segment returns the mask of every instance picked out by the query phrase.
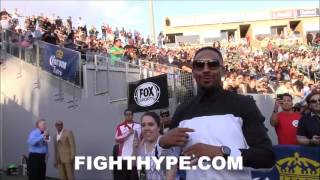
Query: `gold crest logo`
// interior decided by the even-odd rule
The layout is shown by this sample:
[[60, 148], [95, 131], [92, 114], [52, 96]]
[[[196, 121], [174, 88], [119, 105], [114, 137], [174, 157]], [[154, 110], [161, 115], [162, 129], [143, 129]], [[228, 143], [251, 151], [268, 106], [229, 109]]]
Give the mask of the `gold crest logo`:
[[64, 54], [62, 50], [57, 50], [56, 52], [56, 56], [55, 54], [56, 58], [61, 59], [63, 59]]
[[278, 171], [280, 176], [280, 180], [319, 180], [320, 174], [320, 163], [316, 161], [304, 157], [300, 157], [299, 153], [295, 152], [293, 157], [289, 157], [281, 159], [276, 163], [276, 167]]

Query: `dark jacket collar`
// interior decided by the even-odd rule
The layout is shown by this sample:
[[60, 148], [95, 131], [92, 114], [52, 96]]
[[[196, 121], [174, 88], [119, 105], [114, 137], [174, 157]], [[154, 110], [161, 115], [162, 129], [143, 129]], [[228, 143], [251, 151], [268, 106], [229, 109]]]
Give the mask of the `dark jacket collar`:
[[209, 89], [205, 89], [200, 87], [198, 88], [198, 92], [196, 97], [196, 101], [200, 103], [205, 102], [215, 101], [222, 93], [223, 92], [223, 88], [220, 86], [216, 87], [214, 87]]
[[315, 113], [311, 111], [310, 114], [311, 117], [318, 117], [319, 119], [319, 116]]

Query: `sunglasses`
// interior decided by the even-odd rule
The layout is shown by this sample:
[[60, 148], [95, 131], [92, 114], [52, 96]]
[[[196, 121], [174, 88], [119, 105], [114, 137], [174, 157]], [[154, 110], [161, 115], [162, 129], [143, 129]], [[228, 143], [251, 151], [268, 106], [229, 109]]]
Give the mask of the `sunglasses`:
[[320, 103], [320, 99], [316, 99], [318, 100], [310, 100], [310, 103], [314, 104], [318, 102]]
[[213, 60], [194, 60], [193, 63], [193, 68], [197, 70], [201, 70], [204, 69], [205, 65], [206, 63], [209, 69], [214, 69], [212, 70], [216, 69], [221, 66], [220, 61], [216, 59], [211, 59]]

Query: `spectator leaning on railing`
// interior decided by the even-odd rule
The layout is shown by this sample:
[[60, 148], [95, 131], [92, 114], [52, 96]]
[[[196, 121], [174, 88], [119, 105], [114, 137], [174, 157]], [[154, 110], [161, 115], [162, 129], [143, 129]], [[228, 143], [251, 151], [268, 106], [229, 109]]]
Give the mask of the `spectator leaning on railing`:
[[114, 44], [112, 48], [110, 49], [111, 59], [111, 63], [113, 64], [116, 62], [114, 61], [121, 60], [121, 58], [122, 58], [124, 54], [124, 50], [121, 46], [121, 41], [120, 39], [116, 39], [114, 42]]

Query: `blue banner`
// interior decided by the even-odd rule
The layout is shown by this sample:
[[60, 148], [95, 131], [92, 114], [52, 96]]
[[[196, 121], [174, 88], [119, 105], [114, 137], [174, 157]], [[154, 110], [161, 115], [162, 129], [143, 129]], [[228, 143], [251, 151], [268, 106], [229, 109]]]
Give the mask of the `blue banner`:
[[42, 50], [43, 64], [43, 68], [47, 71], [54, 75], [59, 77], [67, 81], [74, 82], [76, 77], [76, 72], [79, 71], [79, 53], [77, 52], [58, 47], [50, 44], [42, 43], [41, 46]]
[[279, 146], [274, 146], [274, 150], [276, 154], [276, 163], [272, 170], [268, 172], [264, 172], [252, 171], [252, 179], [259, 180], [301, 180], [320, 180], [320, 147], [293, 146], [287, 145], [277, 145]]

